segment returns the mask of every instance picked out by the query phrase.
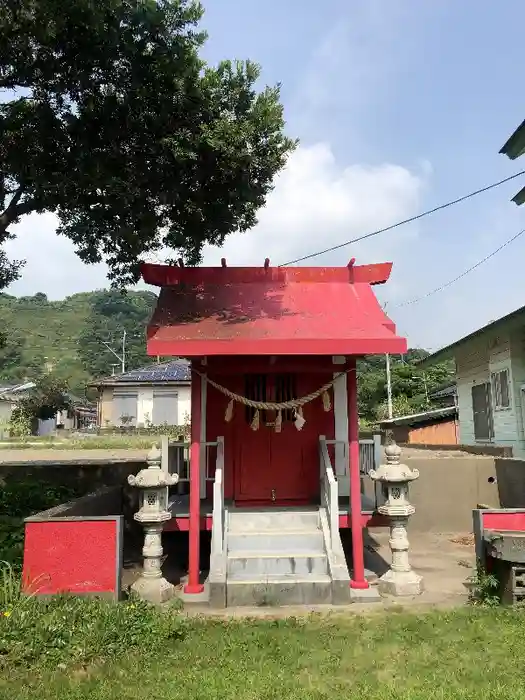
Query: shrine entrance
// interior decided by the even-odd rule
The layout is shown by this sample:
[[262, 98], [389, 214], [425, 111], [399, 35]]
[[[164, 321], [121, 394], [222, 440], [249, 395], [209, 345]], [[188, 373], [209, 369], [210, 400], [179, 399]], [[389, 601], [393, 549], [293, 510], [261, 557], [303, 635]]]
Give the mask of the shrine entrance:
[[[275, 431], [276, 410], [259, 410], [258, 427], [255, 431], [252, 426], [256, 412], [254, 408], [240, 405], [236, 412], [235, 431], [234, 484], [234, 500], [240, 505], [286, 505], [310, 503], [315, 495], [312, 491], [312, 479], [304, 459], [305, 434], [294, 426], [295, 414], [292, 409], [281, 412], [282, 423], [280, 432]], [[298, 397], [297, 376], [291, 373], [283, 374], [260, 373], [245, 375], [242, 395], [251, 400], [277, 403], [291, 400]]]

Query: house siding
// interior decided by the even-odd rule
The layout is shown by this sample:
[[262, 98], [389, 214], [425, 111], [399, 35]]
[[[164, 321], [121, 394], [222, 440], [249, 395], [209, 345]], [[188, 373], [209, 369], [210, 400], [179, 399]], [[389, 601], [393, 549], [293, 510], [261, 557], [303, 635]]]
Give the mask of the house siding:
[[488, 350], [483, 343], [474, 342], [458, 349], [456, 356], [456, 366], [457, 396], [459, 416], [459, 444], [471, 445], [476, 443], [474, 435], [474, 421], [472, 401], [472, 386], [488, 381], [489, 369], [489, 361]]
[[525, 329], [518, 329], [512, 333], [510, 337], [511, 343], [511, 360], [512, 372], [511, 383], [512, 397], [516, 418], [516, 426], [519, 443], [520, 452], [519, 456], [525, 456], [525, 395], [521, 388], [525, 386]]
[[13, 408], [11, 401], [0, 400], [0, 439], [7, 437], [9, 437], [10, 429], [10, 425], [9, 425]]
[[523, 426], [521, 385], [525, 383], [525, 329], [512, 330], [503, 328], [497, 332], [484, 334], [459, 347], [456, 352], [456, 368], [459, 417], [459, 444], [472, 445], [477, 443], [474, 433], [474, 421], [472, 401], [472, 386], [490, 381], [493, 373], [507, 369], [509, 374], [510, 408], [498, 409], [494, 407], [494, 392], [492, 392], [492, 410], [494, 434], [492, 442], [498, 445], [513, 447], [514, 456], [522, 456], [525, 451], [525, 438]]
[[[117, 388], [122, 391], [125, 387], [131, 393], [137, 393], [136, 425], [146, 425], [153, 420], [153, 409], [154, 395], [164, 391], [168, 393], [177, 393], [177, 405], [174, 413], [178, 418], [179, 423], [189, 422], [191, 414], [191, 387], [187, 385], [172, 385], [165, 387], [157, 385], [134, 385]], [[114, 393], [115, 387], [103, 387], [99, 401], [99, 422], [101, 427], [120, 426], [120, 416], [115, 415]]]

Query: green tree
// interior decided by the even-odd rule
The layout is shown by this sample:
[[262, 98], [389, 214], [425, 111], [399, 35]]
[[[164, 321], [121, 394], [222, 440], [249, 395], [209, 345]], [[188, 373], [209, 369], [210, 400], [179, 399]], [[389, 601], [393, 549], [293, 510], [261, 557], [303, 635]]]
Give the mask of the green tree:
[[22, 355], [25, 344], [24, 338], [20, 332], [15, 329], [14, 331], [2, 333], [0, 340], [0, 378], [9, 381], [22, 381], [24, 378], [24, 369], [22, 365]]
[[[285, 136], [279, 86], [256, 90], [260, 70], [254, 63], [223, 61], [213, 69], [198, 56], [207, 36], [197, 28], [204, 10], [196, 0], [16, 0], [1, 3], [0, 17], [0, 119], [0, 246], [13, 234], [10, 227], [28, 212], [56, 212], [60, 221], [59, 233], [73, 241], [79, 256], [86, 264], [106, 260], [113, 283], [130, 284], [139, 278], [139, 263], [148, 252], [172, 249], [189, 264], [198, 264], [204, 243], [221, 245], [229, 233], [251, 229], [261, 206], [295, 142]], [[23, 262], [10, 261], [0, 250], [0, 289], [19, 276]]]
[[79, 338], [78, 354], [85, 369], [91, 376], [98, 377], [111, 374], [112, 365], [118, 362], [105, 343], [109, 344], [120, 356], [123, 332], [126, 331], [126, 369], [133, 369], [151, 362], [146, 353], [145, 330], [156, 302], [156, 296], [150, 292], [139, 292], [128, 294], [115, 290], [94, 293], [91, 312]]
[[[443, 362], [424, 370], [419, 367], [418, 363], [427, 356], [428, 352], [422, 349], [411, 349], [403, 357], [391, 355], [391, 382], [394, 416], [405, 415], [431, 409], [433, 405], [430, 397], [433, 392], [441, 386], [453, 380], [454, 376], [454, 362]], [[386, 417], [386, 408], [387, 389], [385, 356], [374, 356], [358, 362], [359, 413], [367, 422]]]
[[27, 435], [35, 430], [38, 419], [45, 420], [53, 418], [58, 411], [70, 407], [70, 401], [68, 397], [66, 384], [51, 373], [41, 375], [36, 382], [36, 386], [28, 392], [27, 396], [20, 400], [13, 411], [10, 420], [12, 434], [20, 436]]

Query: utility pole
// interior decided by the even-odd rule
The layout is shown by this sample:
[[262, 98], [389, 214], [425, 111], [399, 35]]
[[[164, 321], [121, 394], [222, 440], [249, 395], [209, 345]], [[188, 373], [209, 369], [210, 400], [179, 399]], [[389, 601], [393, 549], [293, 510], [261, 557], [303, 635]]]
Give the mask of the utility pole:
[[121, 365], [121, 371], [123, 375], [125, 373], [126, 357], [126, 331], [124, 329], [122, 339], [122, 354], [120, 355], [105, 341], [101, 341], [106, 347], [119, 361]]
[[386, 364], [387, 386], [387, 396], [388, 418], [392, 419], [393, 415], [392, 402], [392, 392], [391, 379], [390, 362], [390, 358], [389, 354], [386, 354]]
[[426, 402], [427, 406], [430, 404], [429, 399], [428, 391], [428, 387], [426, 377], [426, 373], [423, 371], [422, 375], [423, 379], [425, 394]]

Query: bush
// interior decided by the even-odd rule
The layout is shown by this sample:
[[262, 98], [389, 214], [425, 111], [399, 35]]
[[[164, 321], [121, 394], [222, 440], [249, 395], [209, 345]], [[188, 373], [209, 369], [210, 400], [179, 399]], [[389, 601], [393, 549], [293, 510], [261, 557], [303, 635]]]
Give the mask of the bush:
[[20, 482], [12, 482], [0, 487], [0, 541], [0, 559], [9, 563], [17, 570], [21, 568], [23, 553], [24, 531], [24, 518], [40, 511], [48, 509], [72, 499], [81, 493], [74, 488], [43, 483], [22, 481]]
[[172, 608], [161, 610], [143, 601], [132, 598], [122, 603], [68, 596], [60, 596], [44, 600], [33, 595], [23, 596], [20, 591], [19, 579], [11, 568], [4, 565], [0, 575], [0, 668], [15, 665], [29, 666], [35, 664], [55, 667], [59, 665], [74, 666], [106, 661], [136, 649], [154, 653], [161, 650], [168, 640], [183, 639], [186, 634], [187, 624], [185, 619]]

